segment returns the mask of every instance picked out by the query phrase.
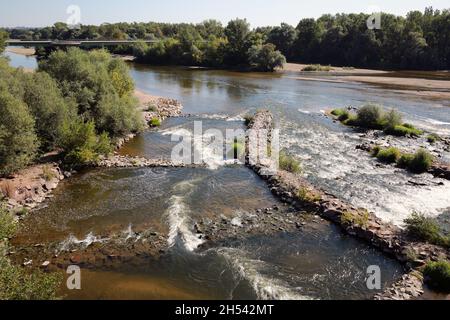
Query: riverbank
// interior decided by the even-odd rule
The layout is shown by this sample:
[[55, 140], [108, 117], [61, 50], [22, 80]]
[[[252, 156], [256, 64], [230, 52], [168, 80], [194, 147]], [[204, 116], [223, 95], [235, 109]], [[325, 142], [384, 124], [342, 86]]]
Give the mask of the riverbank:
[[377, 86], [383, 88], [388, 88], [402, 94], [408, 94], [431, 99], [450, 99], [450, 72], [438, 71], [423, 72], [403, 71], [387, 71], [367, 69], [336, 67], [332, 66], [330, 72], [306, 72], [302, 70], [309, 65], [303, 64], [287, 63], [281, 72], [289, 74], [294, 79], [309, 81], [316, 81], [342, 83], [350, 83], [354, 82]]
[[25, 56], [32, 56], [36, 54], [36, 50], [34, 48], [16, 47], [8, 47], [7, 46], [6, 51], [9, 52]]

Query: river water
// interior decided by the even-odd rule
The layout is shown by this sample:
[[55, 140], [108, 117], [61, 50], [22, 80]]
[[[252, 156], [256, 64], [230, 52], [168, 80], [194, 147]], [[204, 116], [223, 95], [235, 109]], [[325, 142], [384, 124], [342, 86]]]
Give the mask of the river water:
[[[381, 267], [384, 286], [390, 285], [402, 272], [401, 266], [386, 256], [343, 234], [335, 227], [324, 221], [310, 221], [298, 232], [281, 232], [273, 236], [252, 236], [244, 241], [228, 241], [220, 247], [199, 253], [194, 249], [203, 241], [193, 231], [195, 221], [220, 217], [237, 218], [243, 213], [279, 204], [258, 177], [241, 165], [229, 165], [221, 159], [210, 158], [206, 169], [124, 169], [90, 170], [63, 182], [45, 208], [26, 218], [15, 242], [19, 244], [85, 242], [108, 238], [115, 234], [126, 234], [130, 230], [152, 230], [167, 236], [171, 248], [161, 259], [137, 266], [122, 265], [119, 269], [88, 270], [83, 273], [83, 290], [75, 292], [62, 290], [68, 299], [134, 299], [368, 299], [376, 293], [367, 289], [365, 281], [367, 267], [374, 264]], [[205, 128], [234, 129], [243, 127], [242, 116], [261, 108], [267, 108], [274, 113], [281, 132], [281, 145], [302, 159], [306, 177], [313, 183], [357, 205], [373, 210], [384, 219], [399, 224], [414, 210], [447, 219], [450, 207], [450, 186], [447, 181], [419, 188], [408, 184], [409, 174], [391, 167], [379, 167], [372, 158], [354, 149], [361, 140], [358, 134], [333, 122], [322, 114], [325, 109], [374, 102], [400, 109], [407, 121], [439, 133], [450, 133], [449, 101], [428, 100], [362, 84], [299, 80], [294, 73], [262, 74], [166, 67], [148, 67], [131, 65], [131, 73], [137, 88], [150, 94], [178, 99], [192, 117], [167, 120], [160, 129], [147, 132], [130, 141], [120, 152], [126, 154], [152, 157], [169, 157], [173, 146], [171, 135], [192, 131], [193, 121], [201, 120]], [[22, 57], [7, 52], [13, 66], [21, 66]], [[422, 179], [432, 179], [426, 175]]]

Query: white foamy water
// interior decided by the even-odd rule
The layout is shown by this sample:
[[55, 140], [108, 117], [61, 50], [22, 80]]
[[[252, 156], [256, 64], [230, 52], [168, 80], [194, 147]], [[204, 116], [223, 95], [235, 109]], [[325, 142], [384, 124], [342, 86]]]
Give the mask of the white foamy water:
[[[357, 133], [337, 133], [320, 126], [300, 127], [296, 124], [286, 122], [284, 126], [286, 129], [281, 138], [282, 146], [289, 150], [302, 160], [306, 175], [313, 183], [359, 207], [368, 209], [387, 222], [391, 222], [399, 226], [403, 225], [404, 220], [414, 212], [419, 212], [431, 217], [437, 217], [450, 209], [450, 183], [446, 180], [435, 178], [428, 174], [420, 175], [413, 175], [404, 170], [388, 165], [380, 166], [379, 162], [372, 158], [364, 151], [356, 150], [356, 145], [362, 142]], [[426, 186], [414, 186], [408, 181], [417, 181], [426, 183]]]
[[184, 194], [185, 195], [174, 195], [169, 199], [170, 205], [166, 212], [167, 222], [169, 226], [168, 243], [169, 247], [173, 247], [179, 237], [182, 242], [184, 247], [191, 252], [198, 248], [205, 241], [201, 239], [199, 234], [195, 234], [190, 227], [192, 224], [189, 215], [190, 209], [185, 202], [186, 197], [190, 195], [195, 185], [196, 180], [189, 181], [184, 181], [174, 186], [174, 190]]
[[226, 165], [240, 163], [234, 159], [224, 159], [224, 153], [223, 146], [214, 145], [211, 141], [215, 136], [212, 134], [203, 133], [202, 135], [195, 135], [190, 131], [184, 128], [176, 127], [162, 131], [162, 134], [168, 136], [172, 136], [177, 138], [190, 139], [193, 147], [193, 154], [197, 154], [203, 162], [208, 168], [212, 170], [216, 170], [221, 167]]
[[266, 263], [261, 261], [248, 258], [246, 252], [238, 249], [226, 248], [222, 248], [217, 250], [218, 253], [224, 257], [227, 262], [235, 272], [235, 275], [239, 278], [248, 281], [260, 300], [312, 300], [313, 298], [303, 295], [299, 291], [299, 289], [293, 288], [283, 281], [269, 276], [264, 275], [259, 271], [267, 267]]
[[73, 235], [71, 235], [66, 239], [62, 242], [59, 248], [60, 251], [67, 251], [72, 249], [75, 247], [80, 247], [84, 249], [95, 243], [102, 243], [108, 241], [108, 239], [102, 238], [100, 238], [96, 236], [91, 232], [83, 239], [79, 239]]

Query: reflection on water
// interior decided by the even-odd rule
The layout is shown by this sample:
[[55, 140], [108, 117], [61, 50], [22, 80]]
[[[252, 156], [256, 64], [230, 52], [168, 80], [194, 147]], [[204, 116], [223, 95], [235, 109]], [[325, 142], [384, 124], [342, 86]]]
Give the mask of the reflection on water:
[[3, 56], [5, 56], [9, 59], [11, 67], [17, 67], [15, 68], [21, 67], [26, 69], [33, 70], [37, 68], [38, 66], [36, 59], [34, 56], [27, 56], [7, 51], [3, 52]]

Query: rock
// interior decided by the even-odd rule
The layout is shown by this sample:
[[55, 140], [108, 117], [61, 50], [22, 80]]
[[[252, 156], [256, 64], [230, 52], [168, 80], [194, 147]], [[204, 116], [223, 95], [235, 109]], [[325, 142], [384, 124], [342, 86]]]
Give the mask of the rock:
[[41, 266], [44, 267], [48, 267], [50, 265], [50, 261], [46, 261], [44, 262], [43, 262]]
[[32, 265], [33, 261], [34, 260], [26, 260], [22, 265], [24, 266], [28, 266]]

